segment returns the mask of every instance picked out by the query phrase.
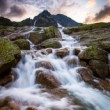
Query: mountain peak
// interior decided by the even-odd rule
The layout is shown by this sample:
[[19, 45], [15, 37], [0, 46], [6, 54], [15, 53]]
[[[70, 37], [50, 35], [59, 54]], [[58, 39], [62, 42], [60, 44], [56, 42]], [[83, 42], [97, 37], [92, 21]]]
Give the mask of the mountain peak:
[[40, 15], [47, 16], [51, 16], [50, 12], [48, 10], [44, 10], [44, 11], [40, 13]]

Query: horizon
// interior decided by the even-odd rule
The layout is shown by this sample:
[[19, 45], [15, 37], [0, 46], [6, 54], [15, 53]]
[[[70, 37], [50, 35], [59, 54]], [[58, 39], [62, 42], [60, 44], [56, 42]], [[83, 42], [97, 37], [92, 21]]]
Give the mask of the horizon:
[[52, 15], [61, 14], [62, 14], [69, 17], [77, 22], [81, 23], [92, 24], [90, 23], [106, 22], [110, 22], [110, 0], [76, 0], [78, 1], [72, 0], [47, 0], [49, 1], [43, 0], [8, 0], [0, 0], [0, 16], [10, 19], [11, 21], [15, 21], [18, 22], [28, 18], [32, 19], [39, 14], [44, 10], [48, 10]]

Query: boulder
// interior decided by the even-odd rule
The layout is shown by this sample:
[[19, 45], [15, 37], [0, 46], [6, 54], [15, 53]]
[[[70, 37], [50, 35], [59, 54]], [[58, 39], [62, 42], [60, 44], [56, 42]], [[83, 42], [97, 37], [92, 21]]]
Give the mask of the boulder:
[[72, 56], [72, 57], [69, 56], [65, 58], [65, 62], [70, 66], [74, 66], [78, 65], [78, 58], [76, 56]]
[[61, 34], [57, 28], [52, 26], [45, 28], [43, 32], [42, 33], [34, 32], [30, 33], [29, 39], [36, 45], [48, 39], [53, 38], [61, 38]]
[[11, 42], [3, 39], [0, 39], [0, 75], [6, 73], [7, 71], [11, 71], [9, 70], [16, 65], [20, 59], [21, 57], [21, 53], [19, 47]]
[[81, 49], [80, 48], [76, 48], [73, 50], [73, 54], [77, 56], [81, 51]]
[[14, 101], [10, 101], [8, 104], [8, 106], [11, 108], [9, 109], [16, 110], [20, 110], [20, 105]]
[[65, 28], [67, 29], [63, 29], [64, 34], [72, 34], [73, 32], [73, 30], [69, 28]]
[[68, 55], [69, 54], [69, 50], [66, 48], [62, 49], [59, 49], [55, 51], [55, 53], [57, 56], [58, 57], [62, 58]]
[[89, 82], [93, 80], [93, 73], [89, 68], [81, 67], [82, 68], [78, 68], [77, 71], [85, 82]]
[[92, 60], [99, 60], [104, 62], [108, 62], [108, 53], [107, 52], [96, 47], [91, 46], [91, 47], [86, 48], [86, 49], [79, 53], [79, 55], [78, 55], [81, 60], [87, 60], [85, 61]]
[[90, 67], [94, 73], [94, 75], [100, 78], [104, 79], [108, 77], [109, 73], [109, 67], [107, 63], [101, 61], [95, 60], [91, 60], [89, 63]]
[[13, 42], [22, 50], [30, 50], [30, 46], [29, 42], [25, 39], [19, 39]]
[[42, 42], [47, 38], [44, 37], [44, 33], [32, 32], [31, 34], [30, 32], [29, 40], [36, 45], [37, 45]]
[[40, 84], [41, 84], [47, 88], [51, 89], [59, 87], [60, 85], [59, 81], [57, 80], [51, 72], [52, 71], [47, 70], [43, 71], [44, 70], [40, 70], [36, 71], [36, 82]]
[[54, 68], [52, 64], [48, 61], [38, 61], [35, 66], [37, 67], [35, 68], [40, 68], [40, 67], [51, 70], [54, 70]]
[[11, 73], [9, 73], [5, 75], [0, 76], [0, 86], [4, 86], [12, 82], [13, 80], [14, 82], [15, 76], [15, 75], [10, 72]]
[[59, 43], [58, 39], [52, 38], [50, 39], [49, 39], [36, 46], [37, 49], [41, 49], [45, 48], [43, 49], [48, 48], [56, 48], [54, 49], [59, 48], [61, 47], [60, 41]]
[[28, 107], [27, 106], [26, 110], [38, 110], [34, 107], [30, 107], [32, 106]]

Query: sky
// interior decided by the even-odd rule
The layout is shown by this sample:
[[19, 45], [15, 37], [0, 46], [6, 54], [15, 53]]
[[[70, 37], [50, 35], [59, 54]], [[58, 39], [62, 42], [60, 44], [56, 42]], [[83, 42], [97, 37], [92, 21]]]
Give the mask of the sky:
[[0, 0], [0, 16], [2, 16], [11, 19], [13, 21], [20, 21], [27, 18], [32, 18], [40, 13], [44, 10], [48, 10], [51, 14], [63, 14], [69, 17], [78, 22], [82, 23], [86, 23], [91, 24], [89, 23], [106, 22], [110, 22], [110, 0]]

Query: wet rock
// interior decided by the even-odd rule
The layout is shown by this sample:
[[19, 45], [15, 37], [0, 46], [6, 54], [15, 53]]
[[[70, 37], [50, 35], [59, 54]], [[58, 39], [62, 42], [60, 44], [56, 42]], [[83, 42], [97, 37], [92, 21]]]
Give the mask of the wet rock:
[[108, 56], [107, 52], [98, 48], [94, 47], [89, 47], [83, 51], [78, 54], [80, 55], [78, 55], [81, 60], [93, 60], [91, 59], [95, 60], [98, 60], [106, 62], [108, 62]]
[[50, 38], [52, 39], [49, 39], [36, 46], [37, 49], [41, 49], [50, 48], [60, 48], [61, 46], [60, 41], [59, 43], [58, 39], [54, 38]]
[[51, 71], [47, 70], [43, 71], [44, 70], [39, 70], [37, 71], [36, 72], [36, 82], [40, 84], [41, 84], [47, 88], [51, 89], [59, 87], [60, 85], [59, 81], [55, 78]]
[[80, 48], [75, 48], [73, 51], [73, 52], [76, 56], [81, 52]]
[[4, 107], [0, 108], [0, 110], [10, 110], [10, 108], [8, 107]]
[[0, 107], [3, 107], [4, 105], [4, 100], [2, 99], [0, 99]]
[[32, 32], [31, 34], [30, 32], [29, 40], [35, 44], [36, 45], [37, 45], [45, 40], [44, 35], [44, 33]]
[[16, 65], [20, 59], [21, 57], [21, 53], [19, 47], [11, 42], [3, 39], [0, 39], [0, 75], [6, 73], [7, 71], [11, 71], [9, 70]]
[[80, 68], [78, 68], [77, 71], [85, 82], [88, 82], [93, 80], [93, 73], [90, 69], [82, 67]]
[[66, 63], [70, 66], [74, 66], [78, 65], [78, 58], [76, 56], [70, 57], [71, 56], [65, 58]]
[[15, 77], [15, 75], [14, 74], [10, 72], [11, 73], [5, 74], [7, 75], [0, 76], [0, 86], [4, 86], [14, 81]]
[[30, 33], [30, 35], [29, 39], [36, 45], [37, 45], [46, 40], [52, 38], [61, 38], [61, 34], [57, 28], [52, 26], [49, 27], [44, 29], [45, 30], [41, 33], [35, 32]]
[[42, 67], [46, 69], [53, 70], [54, 70], [54, 68], [52, 64], [48, 61], [40, 61], [38, 62], [37, 62], [35, 66], [37, 67], [35, 68], [39, 68]]
[[20, 105], [17, 103], [13, 101], [10, 101], [8, 104], [8, 107], [9, 105], [10, 109], [15, 110], [20, 110]]
[[69, 28], [65, 28], [67, 29], [63, 29], [63, 32], [66, 34], [72, 34], [73, 30]]
[[25, 110], [39, 110], [34, 107], [29, 107]]
[[69, 54], [69, 50], [66, 48], [62, 49], [55, 50], [57, 51], [55, 53], [57, 56], [58, 57], [62, 58], [68, 55]]
[[19, 39], [13, 42], [22, 50], [30, 50], [30, 45], [28, 41], [24, 39]]
[[91, 60], [89, 63], [90, 67], [93, 71], [95, 76], [96, 76], [103, 79], [107, 78], [109, 74], [109, 67], [107, 63], [101, 61], [95, 60]]
[[88, 63], [82, 60], [80, 60], [80, 65], [84, 67], [87, 67], [88, 65]]
[[48, 48], [47, 50], [46, 48], [46, 52], [49, 54], [53, 53], [52, 52], [52, 48]]

